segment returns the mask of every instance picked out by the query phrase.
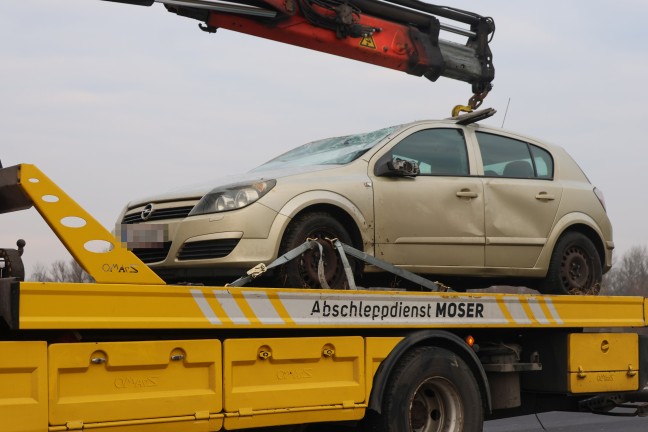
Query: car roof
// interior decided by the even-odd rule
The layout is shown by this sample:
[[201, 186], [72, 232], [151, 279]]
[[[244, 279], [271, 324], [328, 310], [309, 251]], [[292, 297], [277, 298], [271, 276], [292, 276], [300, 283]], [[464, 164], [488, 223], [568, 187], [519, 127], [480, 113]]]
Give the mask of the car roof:
[[437, 119], [419, 120], [402, 125], [402, 130], [420, 125], [429, 125], [442, 126], [440, 125], [454, 126], [458, 125], [465, 126], [484, 132], [507, 136], [523, 141], [530, 142], [534, 144], [538, 144], [548, 149], [563, 148], [557, 145], [551, 144], [543, 140], [539, 139], [510, 130], [505, 129], [494, 126], [489, 126], [477, 123], [480, 121], [490, 117], [496, 113], [496, 109], [488, 108], [487, 109], [444, 119]]

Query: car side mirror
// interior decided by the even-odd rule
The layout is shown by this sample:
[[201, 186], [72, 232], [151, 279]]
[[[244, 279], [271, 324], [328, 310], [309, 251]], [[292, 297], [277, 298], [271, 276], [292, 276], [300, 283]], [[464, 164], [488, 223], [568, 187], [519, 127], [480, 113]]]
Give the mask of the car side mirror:
[[384, 155], [376, 164], [374, 172], [376, 176], [387, 176], [410, 177], [414, 177], [419, 175], [420, 171], [418, 163], [414, 161], [406, 160], [396, 157], [392, 157], [389, 155]]

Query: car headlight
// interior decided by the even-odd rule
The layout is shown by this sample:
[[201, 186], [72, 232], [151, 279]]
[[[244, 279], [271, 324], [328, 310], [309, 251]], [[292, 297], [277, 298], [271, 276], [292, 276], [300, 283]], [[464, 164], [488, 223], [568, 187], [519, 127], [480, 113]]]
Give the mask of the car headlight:
[[244, 183], [234, 184], [214, 189], [205, 195], [194, 207], [189, 214], [189, 216], [222, 212], [239, 209], [247, 206], [253, 203], [262, 197], [276, 185], [276, 180], [272, 179], [270, 180], [264, 180], [252, 183]]

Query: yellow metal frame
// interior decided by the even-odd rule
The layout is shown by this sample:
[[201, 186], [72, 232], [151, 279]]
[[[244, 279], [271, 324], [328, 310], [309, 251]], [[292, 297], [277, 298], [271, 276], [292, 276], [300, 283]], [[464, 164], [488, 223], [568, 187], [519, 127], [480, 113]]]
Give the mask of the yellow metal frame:
[[591, 393], [639, 390], [639, 348], [638, 333], [583, 333], [581, 334], [570, 334], [568, 339], [569, 353], [568, 357], [569, 375], [569, 392], [574, 393]]
[[0, 405], [0, 428], [5, 431], [18, 432], [28, 432], [42, 430], [44, 426], [48, 424], [47, 401], [47, 344], [43, 342], [22, 341], [20, 342], [0, 342]]
[[27, 197], [32, 201], [37, 210], [75, 259], [97, 283], [163, 285], [164, 281], [160, 278], [134, 254], [122, 246], [120, 242], [88, 213], [34, 165], [21, 164], [17, 181]]
[[[269, 288], [204, 287], [169, 285], [81, 284], [61, 283], [21, 282], [20, 287], [18, 329], [214, 329], [235, 328], [245, 329], [336, 328], [578, 328], [613, 327], [644, 327], [648, 300], [641, 297], [606, 297], [404, 292], [279, 289]], [[427, 314], [411, 318], [413, 312]], [[355, 316], [340, 316], [353, 311]]]

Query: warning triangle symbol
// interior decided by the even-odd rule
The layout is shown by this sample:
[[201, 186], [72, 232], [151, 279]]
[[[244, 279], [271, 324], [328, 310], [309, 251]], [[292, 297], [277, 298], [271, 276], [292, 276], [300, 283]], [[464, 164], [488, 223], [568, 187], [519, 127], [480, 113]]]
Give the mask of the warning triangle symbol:
[[361, 46], [372, 49], [376, 49], [376, 45], [372, 35], [368, 35], [363, 37], [360, 43], [360, 47]]

